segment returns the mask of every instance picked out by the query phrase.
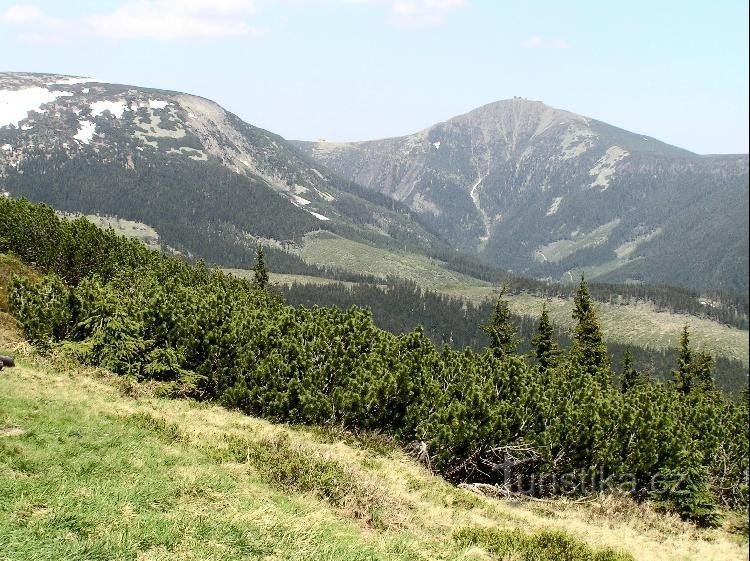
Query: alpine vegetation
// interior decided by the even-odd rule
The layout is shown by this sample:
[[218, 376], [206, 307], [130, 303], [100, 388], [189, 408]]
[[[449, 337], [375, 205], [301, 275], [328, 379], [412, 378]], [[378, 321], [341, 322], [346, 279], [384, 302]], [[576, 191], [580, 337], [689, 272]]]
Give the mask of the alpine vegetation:
[[[748, 402], [727, 397], [715, 387], [712, 359], [692, 348], [687, 328], [680, 343], [679, 362], [666, 383], [638, 374], [630, 360], [615, 368], [604, 344], [596, 306], [582, 278], [571, 311], [576, 326], [566, 349], [557, 343], [546, 309], [542, 309], [533, 355], [516, 353], [517, 338], [502, 294], [484, 328], [488, 338], [486, 350], [437, 348], [419, 328], [399, 336], [377, 328], [366, 308], [290, 307], [269, 285], [260, 251], [254, 284], [198, 263], [191, 264], [100, 229], [81, 217], [73, 221], [58, 218], [50, 207], [8, 198], [0, 199], [0, 252], [13, 253], [41, 274], [37, 277], [14, 276], [8, 301], [28, 340], [42, 350], [58, 352], [137, 380], [168, 382], [174, 395], [212, 401], [273, 421], [388, 433], [406, 449], [415, 450], [426, 465], [452, 482], [490, 484], [500, 493], [543, 497], [559, 495], [586, 496], [606, 490], [624, 491], [639, 499], [650, 499], [700, 525], [715, 525], [724, 510], [748, 508]], [[462, 540], [484, 540], [486, 536], [464, 535]]]

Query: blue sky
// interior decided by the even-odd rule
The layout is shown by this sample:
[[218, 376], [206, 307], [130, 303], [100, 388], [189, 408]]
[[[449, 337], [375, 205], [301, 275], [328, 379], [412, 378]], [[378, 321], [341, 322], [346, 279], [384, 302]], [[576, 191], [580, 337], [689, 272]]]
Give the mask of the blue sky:
[[748, 5], [746, 1], [604, 1], [406, 0], [33, 0], [26, 2], [0, 0], [0, 70], [48, 72], [91, 76], [108, 81], [190, 92], [213, 99], [249, 122], [294, 139], [362, 140], [410, 133], [492, 101], [517, 96], [539, 100], [702, 153], [748, 153]]

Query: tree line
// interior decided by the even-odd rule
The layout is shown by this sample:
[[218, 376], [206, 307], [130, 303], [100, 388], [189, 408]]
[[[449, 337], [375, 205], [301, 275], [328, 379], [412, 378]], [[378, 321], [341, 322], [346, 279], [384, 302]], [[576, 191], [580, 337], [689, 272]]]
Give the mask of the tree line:
[[[290, 304], [296, 306], [335, 306], [344, 309], [354, 306], [370, 308], [376, 325], [393, 333], [406, 333], [421, 325], [426, 336], [437, 346], [449, 345], [455, 348], [470, 347], [479, 353], [486, 345], [486, 339], [479, 325], [491, 314], [494, 304], [490, 299], [478, 304], [421, 287], [414, 282], [394, 277], [384, 279], [349, 284], [343, 282], [325, 283], [295, 283], [273, 287]], [[653, 378], [671, 377], [671, 369], [678, 359], [676, 348], [655, 349], [609, 341], [606, 345], [615, 365], [620, 365], [629, 350], [637, 368]], [[739, 394], [747, 385], [748, 369], [741, 361], [717, 356], [715, 372], [717, 386], [731, 394]], [[524, 354], [532, 351], [531, 341], [538, 328], [538, 319], [513, 314], [512, 318], [520, 340], [518, 351]], [[554, 337], [565, 347], [570, 346], [570, 332], [562, 326], [554, 325]], [[276, 267], [275, 255], [267, 255], [269, 264]], [[597, 284], [588, 284], [593, 300]], [[509, 283], [507, 291], [515, 293], [518, 288]]]

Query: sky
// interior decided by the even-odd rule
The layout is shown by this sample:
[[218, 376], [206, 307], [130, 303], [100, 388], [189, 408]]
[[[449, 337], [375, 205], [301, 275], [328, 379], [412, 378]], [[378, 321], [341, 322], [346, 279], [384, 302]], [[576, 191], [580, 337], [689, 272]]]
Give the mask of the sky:
[[26, 2], [0, 0], [0, 71], [46, 72], [94, 77], [105, 81], [187, 92], [210, 98], [249, 122], [291, 139], [342, 141], [374, 139], [412, 133], [487, 103], [516, 96], [537, 100], [701, 153], [748, 153], [748, 4], [746, 0], [686, 1], [661, 0], [618, 2], [595, 1], [455, 0], [41, 0]]

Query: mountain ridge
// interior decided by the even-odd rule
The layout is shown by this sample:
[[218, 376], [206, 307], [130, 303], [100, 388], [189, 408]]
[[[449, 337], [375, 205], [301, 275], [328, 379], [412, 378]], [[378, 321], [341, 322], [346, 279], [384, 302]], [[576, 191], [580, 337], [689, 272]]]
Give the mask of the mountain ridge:
[[223, 264], [247, 265], [253, 259], [255, 240], [299, 242], [306, 233], [322, 228], [357, 237], [377, 238], [382, 243], [401, 243], [406, 239], [417, 245], [439, 243], [434, 234], [425, 230], [404, 205], [342, 179], [307, 158], [280, 136], [247, 123], [209, 99], [180, 92], [101, 82], [94, 79], [51, 74], [1, 73], [0, 86], [0, 191], [50, 204], [62, 211], [119, 216], [154, 227], [169, 245]]

